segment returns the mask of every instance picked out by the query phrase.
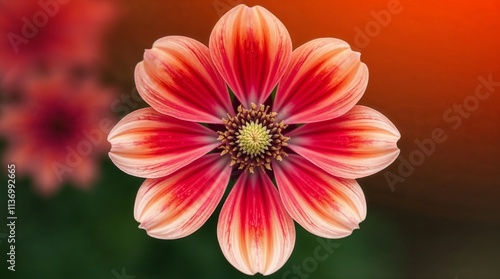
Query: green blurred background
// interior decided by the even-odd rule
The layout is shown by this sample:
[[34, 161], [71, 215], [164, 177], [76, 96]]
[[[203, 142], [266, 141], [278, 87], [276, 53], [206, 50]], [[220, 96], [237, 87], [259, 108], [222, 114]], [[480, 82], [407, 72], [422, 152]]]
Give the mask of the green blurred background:
[[[492, 75], [495, 81], [500, 81], [500, 1], [486, 1], [471, 4], [467, 1], [398, 1], [403, 9], [369, 38], [368, 44], [356, 44], [357, 28], [363, 29], [376, 18], [372, 13], [387, 9], [388, 0], [355, 1], [205, 1], [199, 0], [179, 1], [119, 1], [124, 14], [108, 39], [107, 65], [102, 77], [120, 88], [124, 95], [133, 93], [133, 68], [142, 58], [143, 50], [150, 47], [155, 40], [165, 35], [186, 35], [207, 44], [211, 29], [223, 11], [237, 3], [262, 4], [281, 19], [291, 34], [295, 47], [313, 38], [331, 36], [345, 40], [362, 53], [362, 59], [370, 68], [370, 84], [360, 104], [376, 108], [390, 118], [400, 130], [402, 138], [399, 144], [402, 157], [407, 159], [416, 148], [415, 140], [429, 138], [434, 128], [442, 127], [449, 137], [405, 180], [389, 187], [383, 172], [358, 180], [367, 195], [368, 217], [350, 237], [331, 241], [339, 246], [323, 261], [313, 260], [315, 249], [321, 245], [317, 238], [297, 226], [296, 246], [290, 259], [283, 268], [267, 278], [443, 278], [500, 278], [500, 87], [455, 131], [442, 118], [443, 112], [473, 93], [480, 76]], [[168, 241], [154, 239], [138, 228], [133, 216], [135, 194], [143, 180], [124, 174], [103, 156], [100, 179], [91, 190], [83, 191], [66, 185], [52, 198], [42, 198], [35, 194], [28, 178], [19, 180], [16, 194], [17, 208], [16, 273], [6, 270], [6, 238], [0, 239], [1, 278], [113, 278], [118, 279], [249, 278], [232, 267], [221, 253], [216, 236], [218, 210], [199, 231], [184, 239]], [[0, 237], [8, 231], [5, 226], [6, 193], [0, 195], [1, 215]], [[400, 158], [387, 170], [397, 175]], [[302, 266], [303, 274], [292, 274], [295, 266]], [[2, 182], [6, 183], [6, 167], [2, 167]]]

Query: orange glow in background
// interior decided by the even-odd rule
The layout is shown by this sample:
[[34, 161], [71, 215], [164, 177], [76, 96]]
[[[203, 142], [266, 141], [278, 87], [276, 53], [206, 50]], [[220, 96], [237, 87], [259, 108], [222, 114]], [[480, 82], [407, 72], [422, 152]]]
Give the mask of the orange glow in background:
[[[359, 51], [370, 72], [368, 87], [360, 103], [380, 111], [394, 123], [402, 135], [399, 145], [401, 156], [388, 168], [372, 176], [358, 180], [365, 193], [368, 206], [368, 217], [350, 237], [335, 242], [342, 244], [326, 262], [319, 262], [308, 278], [500, 278], [500, 111], [500, 1], [369, 0], [365, 1], [292, 0], [288, 1], [190, 0], [181, 1], [125, 0], [118, 3], [113, 15], [114, 25], [104, 38], [107, 48], [84, 52], [99, 57], [98, 62], [83, 67], [61, 68], [58, 62], [53, 62], [58, 72], [77, 74], [78, 78], [91, 76], [103, 83], [119, 89], [121, 96], [109, 104], [109, 111], [120, 117], [146, 104], [136, 98], [133, 69], [154, 41], [167, 35], [180, 35], [193, 38], [207, 45], [212, 28], [222, 14], [237, 4], [264, 6], [280, 19], [288, 29], [295, 48], [310, 40], [321, 37], [336, 37], [348, 42], [354, 50]], [[199, 232], [178, 242], [154, 240], [138, 229], [132, 215], [134, 198], [142, 180], [130, 177], [118, 170], [104, 156], [100, 180], [87, 193], [67, 187], [50, 200], [46, 200], [27, 190], [36, 183], [29, 180], [20, 180], [18, 203], [27, 225], [19, 228], [19, 242], [25, 241], [25, 260], [23, 278], [35, 277], [43, 271], [53, 278], [66, 278], [65, 266], [73, 278], [114, 277], [123, 265], [137, 278], [188, 278], [184, 274], [194, 274], [211, 278], [249, 278], [234, 271], [221, 255], [215, 236], [218, 210]], [[286, 272], [309, 257], [317, 245], [316, 238], [298, 228], [296, 250], [284, 268], [268, 278], [306, 278]], [[6, 61], [18, 56], [9, 53], [8, 40], [0, 45], [0, 73], [3, 78]], [[0, 97], [2, 103], [11, 102], [10, 90], [2, 89]], [[80, 274], [81, 264], [96, 268]], [[7, 18], [0, 11], [0, 31]], [[48, 262], [27, 267], [41, 257]], [[67, 259], [68, 247], [76, 247]], [[5, 262], [6, 255], [2, 252], [0, 262]], [[98, 27], [96, 34], [107, 28]], [[2, 207], [6, 195], [1, 194]]]
[[[361, 60], [368, 65], [370, 76], [368, 88], [360, 103], [379, 110], [395, 123], [402, 135], [400, 142], [401, 156], [408, 160], [411, 152], [419, 147], [413, 141], [431, 138], [434, 128], [442, 128], [447, 139], [436, 147], [432, 155], [426, 156], [423, 164], [415, 167], [415, 171], [405, 181], [389, 187], [382, 173], [366, 179], [371, 185], [363, 188], [378, 202], [410, 210], [449, 218], [485, 221], [498, 224], [500, 218], [491, 213], [500, 211], [500, 151], [500, 1], [426, 1], [392, 0], [350, 1], [269, 1], [194, 1], [155, 3], [151, 1], [134, 1], [130, 6], [131, 13], [115, 34], [112, 55], [115, 77], [123, 83], [133, 87], [132, 74], [135, 64], [142, 59], [143, 49], [150, 48], [155, 39], [169, 35], [182, 35], [192, 37], [207, 45], [212, 26], [218, 19], [218, 14], [239, 3], [264, 6], [276, 15], [286, 26], [292, 38], [295, 48], [312, 39], [320, 37], [336, 37], [344, 40], [362, 54]], [[481, 92], [489, 96], [484, 100], [479, 100], [477, 106], [470, 99], [463, 115], [453, 110], [455, 104], [463, 106], [469, 96], [474, 96], [477, 87], [481, 84], [480, 78], [493, 80], [493, 88], [482, 88]], [[387, 170], [397, 174], [398, 160]], [[444, 116], [449, 108], [454, 111]]]
[[[264, 6], [276, 15], [287, 27], [295, 48], [312, 39], [320, 37], [335, 37], [345, 40], [356, 50], [362, 53], [361, 59], [368, 65], [370, 76], [368, 88], [360, 103], [379, 110], [395, 123], [402, 135], [399, 145], [401, 152], [400, 158], [386, 170], [359, 181], [367, 196], [370, 217], [370, 207], [381, 207], [410, 225], [404, 225], [399, 233], [412, 235], [411, 240], [403, 250], [413, 257], [425, 257], [426, 260], [408, 260], [417, 271], [411, 274], [416, 278], [452, 278], [457, 274], [472, 278], [479, 276], [489, 277], [500, 274], [495, 263], [500, 260], [495, 250], [500, 249], [500, 110], [500, 1], [420, 1], [412, 0], [328, 1], [315, 0], [311, 1], [194, 1], [155, 3], [151, 1], [134, 1], [130, 8], [134, 13], [122, 24], [115, 36], [112, 59], [117, 79], [132, 86], [131, 74], [136, 62], [142, 60], [142, 50], [149, 48], [156, 39], [168, 35], [186, 35], [207, 44], [211, 29], [219, 17], [218, 13], [239, 3]], [[415, 141], [428, 147], [425, 154]], [[126, 45], [120, 44], [126, 39]]]

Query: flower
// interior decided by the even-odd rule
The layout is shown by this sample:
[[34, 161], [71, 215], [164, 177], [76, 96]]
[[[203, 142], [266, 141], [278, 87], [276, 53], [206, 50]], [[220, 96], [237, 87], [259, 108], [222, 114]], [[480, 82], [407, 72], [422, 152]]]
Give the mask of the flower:
[[116, 8], [112, 1], [84, 0], [24, 0], [22, 1], [0, 1], [0, 8], [0, 52], [0, 78], [4, 86], [9, 87], [16, 83], [20, 83], [20, 79], [28, 72], [37, 72], [45, 68], [54, 66], [59, 68], [63, 65], [68, 66], [83, 65], [90, 66], [100, 59], [103, 35], [116, 15]]
[[97, 176], [98, 172], [97, 160], [98, 156], [109, 149], [109, 144], [105, 138], [112, 126], [116, 123], [110, 109], [111, 101], [115, 94], [114, 90], [103, 87], [93, 80], [74, 82], [63, 74], [54, 74], [48, 77], [40, 76], [29, 78], [23, 95], [24, 99], [14, 103], [6, 103], [1, 107], [0, 128], [0, 135], [6, 138], [8, 143], [4, 159], [5, 163], [14, 163], [18, 165], [16, 169], [19, 175], [32, 175], [35, 188], [41, 195], [48, 196], [54, 194], [64, 182], [73, 182], [77, 187], [88, 188]]
[[[382, 114], [368, 107], [355, 105], [365, 91], [368, 79], [367, 66], [360, 62], [360, 53], [353, 52], [346, 42], [331, 38], [313, 40], [292, 51], [291, 39], [284, 25], [265, 8], [239, 5], [223, 16], [213, 29], [208, 47], [190, 38], [171, 36], [158, 39], [136, 67], [135, 78], [139, 93], [151, 107], [138, 110], [126, 116], [113, 128], [108, 137], [112, 147], [109, 155], [115, 165], [128, 174], [146, 178], [137, 195], [133, 216], [151, 237], [163, 239], [174, 239], [187, 236], [200, 228], [214, 211], [222, 198], [232, 173], [239, 175], [222, 208], [219, 216], [217, 234], [223, 254], [234, 267], [246, 274], [271, 274], [283, 266], [293, 250], [295, 239], [294, 220], [311, 233], [325, 238], [338, 238], [348, 236], [366, 216], [366, 204], [362, 190], [355, 179], [376, 173], [393, 162], [400, 152], [396, 145], [400, 135], [395, 126]], [[227, 87], [235, 94], [234, 108]]]

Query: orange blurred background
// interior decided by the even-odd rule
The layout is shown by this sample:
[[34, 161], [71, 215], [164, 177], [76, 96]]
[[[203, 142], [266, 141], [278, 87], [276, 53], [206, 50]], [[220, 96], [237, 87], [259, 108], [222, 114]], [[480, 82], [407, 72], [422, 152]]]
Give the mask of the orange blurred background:
[[[360, 180], [370, 207], [381, 207], [391, 216], [402, 222], [400, 233], [411, 235], [412, 241], [407, 248], [412, 257], [423, 257], [412, 262], [420, 272], [413, 275], [417, 278], [452, 278], [454, 270], [463, 277], [480, 278], [500, 278], [499, 262], [500, 238], [500, 8], [500, 1], [426, 1], [406, 0], [332, 1], [321, 0], [301, 1], [242, 1], [226, 0], [214, 1], [190, 0], [186, 1], [127, 1], [131, 12], [121, 24], [111, 41], [112, 72], [115, 79], [128, 88], [133, 87], [132, 73], [136, 63], [142, 59], [143, 49], [149, 48], [156, 39], [169, 35], [182, 35], [192, 37], [207, 45], [211, 29], [223, 11], [239, 3], [264, 6], [276, 15], [287, 27], [295, 48], [309, 40], [320, 37], [336, 37], [345, 40], [356, 50], [362, 52], [362, 61], [366, 63], [370, 71], [369, 86], [360, 103], [378, 109], [396, 124], [402, 135], [400, 142], [401, 156], [386, 171], [399, 177], [397, 181], [388, 182], [385, 171]], [[419, 160], [415, 140], [429, 142], [436, 128], [441, 129], [443, 142], [437, 143], [433, 152]], [[402, 160], [410, 160], [410, 155], [414, 157], [413, 171], [409, 171], [403, 176], [398, 169]], [[480, 93], [489, 96], [482, 100], [475, 98], [476, 88], [481, 84], [480, 77], [493, 82], [489, 89], [485, 85]]]
[[[189, 36], [207, 45], [212, 28], [223, 13], [238, 4], [264, 6], [279, 18], [289, 30], [295, 48], [308, 41], [320, 37], [336, 37], [344, 40], [362, 54], [361, 59], [369, 68], [370, 78], [367, 90], [360, 103], [382, 112], [397, 126], [402, 136], [398, 144], [401, 150], [401, 156], [385, 170], [358, 181], [365, 192], [368, 205], [368, 217], [351, 236], [337, 241], [343, 246], [334, 252], [331, 260], [320, 265], [308, 278], [458, 278], [500, 278], [500, 110], [500, 0], [467, 1], [379, 0], [356, 1], [326, 0], [253, 1], [231, 0], [119, 0], [120, 19], [106, 38], [107, 50], [96, 74], [106, 83], [117, 87], [122, 94], [134, 94], [130, 104], [124, 98], [116, 99], [126, 103], [125, 109], [113, 111], [120, 117], [139, 107], [134, 90], [134, 69], [145, 51], [160, 37], [171, 35]], [[102, 177], [88, 193], [66, 187], [51, 200], [45, 200], [21, 187], [19, 201], [25, 224], [19, 228], [20, 252], [26, 269], [25, 278], [48, 274], [55, 278], [66, 278], [67, 271], [74, 278], [109, 277], [109, 269], [124, 266], [137, 278], [186, 278], [186, 274], [202, 274], [209, 278], [248, 278], [232, 268], [220, 253], [215, 234], [218, 210], [203, 228], [191, 237], [174, 241], [162, 241], [151, 238], [138, 229], [132, 213], [134, 198], [142, 179], [133, 178], [121, 172], [104, 156]], [[300, 277], [282, 276], [295, 264], [299, 264], [309, 257], [317, 245], [315, 236], [298, 227], [296, 248], [290, 260], [280, 271], [268, 278], [296, 279]]]
[[[362, 61], [368, 65], [370, 72], [369, 86], [360, 103], [377, 109], [389, 117], [401, 131], [402, 138], [399, 144], [402, 156], [408, 160], [410, 153], [419, 147], [413, 142], [430, 138], [435, 127], [443, 129], [447, 137], [446, 142], [436, 144], [435, 153], [426, 157], [423, 164], [415, 167], [414, 173], [403, 182], [397, 182], [393, 187], [389, 186], [382, 172], [364, 181], [364, 188], [373, 202], [425, 214], [447, 218], [500, 224], [500, 115], [500, 1], [413, 1], [407, 0], [325, 1], [246, 1], [225, 0], [213, 1], [192, 0], [163, 2], [147, 1], [129, 1], [129, 15], [120, 25], [111, 42], [112, 74], [126, 88], [133, 88], [133, 70], [136, 63], [142, 59], [143, 50], [149, 48], [156, 39], [169, 35], [182, 35], [192, 37], [207, 45], [212, 26], [218, 19], [218, 14], [238, 3], [264, 6], [276, 15], [287, 27], [295, 47], [317, 37], [337, 37], [350, 43], [352, 48], [362, 53]], [[486, 100], [479, 100], [477, 108], [465, 117], [454, 111], [442, 116], [456, 104], [462, 104], [468, 96], [474, 96], [476, 88], [481, 83], [478, 77], [490, 78], [498, 84]], [[388, 170], [397, 175], [399, 159]], [[476, 107], [472, 99], [465, 110]], [[461, 118], [460, 128], [452, 129], [458, 123], [457, 116]]]

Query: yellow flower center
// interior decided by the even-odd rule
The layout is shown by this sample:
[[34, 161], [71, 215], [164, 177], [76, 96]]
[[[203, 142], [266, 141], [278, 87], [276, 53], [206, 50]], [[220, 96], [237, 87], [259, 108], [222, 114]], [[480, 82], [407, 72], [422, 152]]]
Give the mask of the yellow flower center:
[[237, 114], [233, 116], [229, 115], [222, 120], [226, 130], [218, 132], [221, 145], [217, 148], [222, 149], [221, 156], [227, 154], [231, 156], [231, 166], [238, 165], [238, 168], [253, 173], [255, 168], [259, 168], [263, 171], [267, 170], [272, 171], [271, 164], [272, 160], [276, 160], [281, 161], [287, 154], [284, 149], [287, 145], [288, 138], [281, 133], [288, 127], [283, 121], [277, 123], [275, 119], [277, 112], [269, 112], [270, 106], [252, 104], [251, 108], [247, 109], [239, 106], [237, 110]]
[[257, 120], [256, 122], [252, 121], [247, 124], [242, 126], [239, 130], [237, 134], [237, 141], [236, 141], [244, 154], [249, 154], [252, 158], [264, 153], [271, 145], [272, 140], [271, 138], [270, 131], [264, 127]]

